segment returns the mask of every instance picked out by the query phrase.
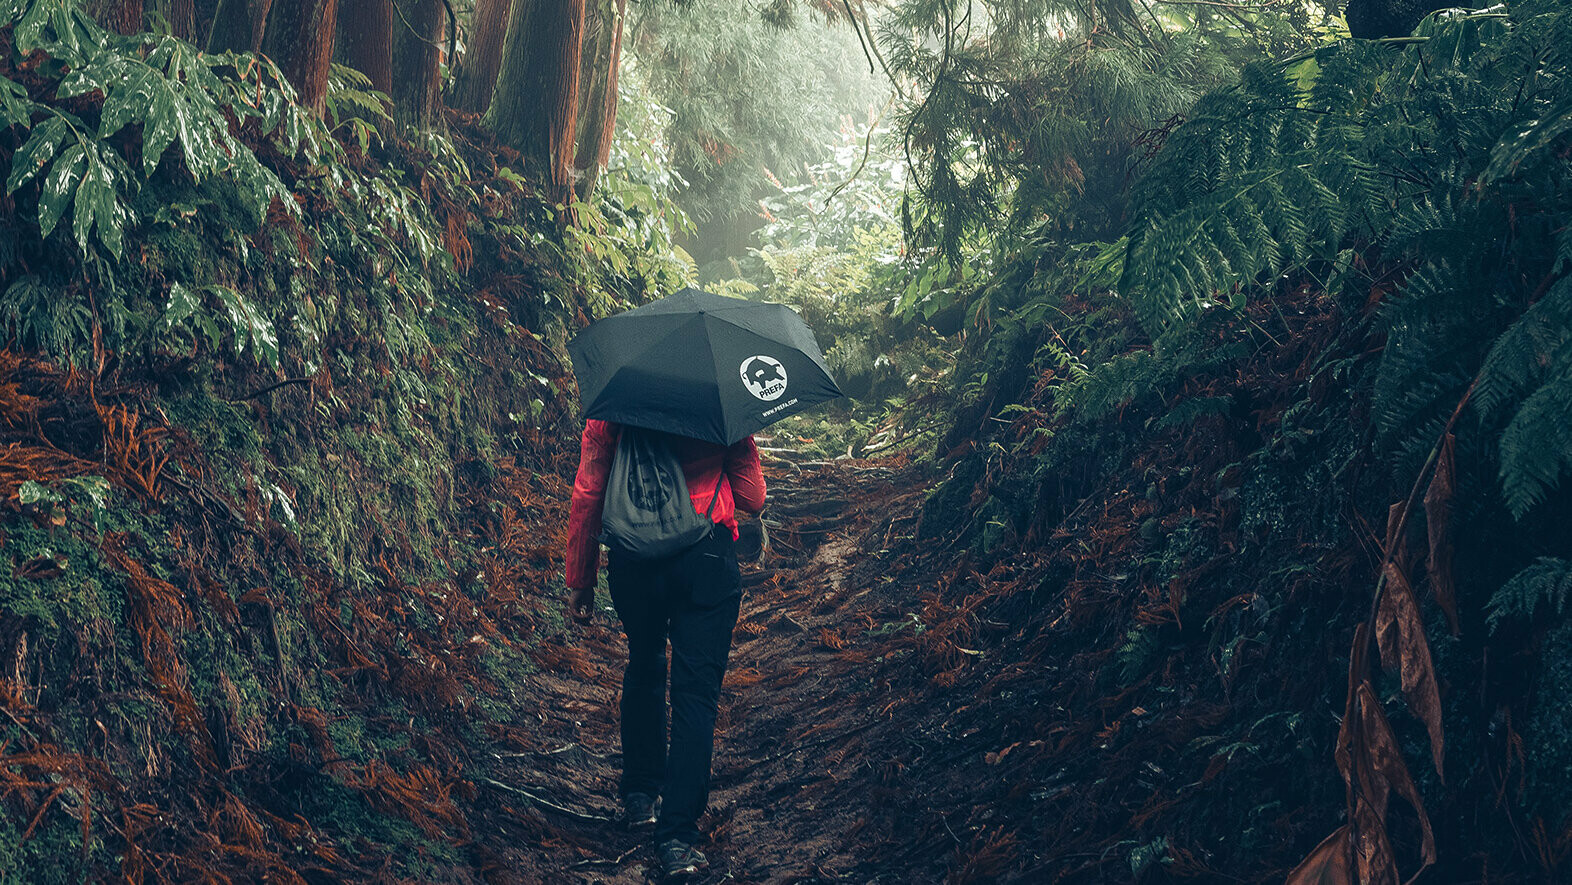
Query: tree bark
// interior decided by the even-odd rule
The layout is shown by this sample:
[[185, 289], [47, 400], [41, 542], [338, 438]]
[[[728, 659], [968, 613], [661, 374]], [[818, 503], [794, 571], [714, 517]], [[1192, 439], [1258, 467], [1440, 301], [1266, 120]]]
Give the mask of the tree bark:
[[188, 42], [194, 42], [196, 38], [196, 10], [194, 0], [172, 0], [168, 5], [168, 19], [173, 36]]
[[296, 90], [298, 103], [320, 116], [323, 112], [331, 61], [338, 0], [275, 0], [268, 18], [263, 44], [265, 50]]
[[547, 186], [549, 199], [564, 200], [571, 191], [586, 0], [513, 0], [497, 90], [486, 119], [501, 140], [523, 154], [527, 172]]
[[487, 112], [493, 98], [500, 68], [510, 9], [510, 0], [478, 0], [471, 20], [472, 27], [454, 91], [454, 106], [477, 113]]
[[423, 128], [430, 127], [438, 121], [441, 105], [439, 69], [445, 12], [442, 0], [402, 0], [393, 21], [392, 94], [396, 118], [402, 125]]
[[244, 52], [257, 52], [261, 50], [263, 33], [273, 0], [220, 0], [211, 26], [207, 47], [209, 52], [218, 53], [227, 51]]
[[608, 158], [614, 133], [617, 104], [617, 83], [626, 0], [588, 0], [580, 72], [580, 91], [574, 163], [575, 189], [581, 201], [588, 199]]
[[395, 15], [392, 3], [387, 0], [341, 0], [338, 21], [338, 46], [341, 62], [365, 75], [377, 91], [392, 94], [392, 51]]
[[124, 35], [139, 33], [143, 28], [144, 0], [91, 0], [86, 5], [88, 13], [104, 27]]

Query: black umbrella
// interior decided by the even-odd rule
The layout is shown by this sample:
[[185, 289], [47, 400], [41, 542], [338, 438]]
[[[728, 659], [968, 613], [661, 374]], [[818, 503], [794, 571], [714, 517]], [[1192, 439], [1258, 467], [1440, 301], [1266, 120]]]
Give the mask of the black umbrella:
[[691, 288], [593, 324], [568, 343], [586, 416], [728, 445], [774, 422], [842, 394], [827, 369], [812, 331], [794, 311], [783, 305], [734, 299]]

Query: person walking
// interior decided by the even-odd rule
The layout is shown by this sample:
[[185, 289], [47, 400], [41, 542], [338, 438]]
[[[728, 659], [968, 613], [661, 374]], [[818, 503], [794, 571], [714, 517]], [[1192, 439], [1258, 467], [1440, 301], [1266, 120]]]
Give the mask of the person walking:
[[[735, 548], [738, 510], [757, 513], [764, 507], [766, 490], [757, 448], [751, 435], [727, 445], [661, 433], [672, 454], [680, 463], [694, 509], [714, 522], [708, 534], [691, 547], [658, 559], [640, 559], [612, 547], [607, 560], [608, 587], [629, 646], [620, 706], [623, 767], [620, 788], [625, 820], [635, 829], [652, 827], [659, 861], [668, 880], [694, 875], [708, 864], [698, 845], [698, 820], [707, 805], [718, 700], [741, 600], [741, 583]], [[589, 418], [582, 434], [580, 460], [571, 499], [565, 570], [569, 609], [575, 619], [586, 622], [594, 610], [599, 570], [602, 505], [623, 425]], [[668, 642], [671, 648], [669, 677], [670, 737], [667, 741]]]

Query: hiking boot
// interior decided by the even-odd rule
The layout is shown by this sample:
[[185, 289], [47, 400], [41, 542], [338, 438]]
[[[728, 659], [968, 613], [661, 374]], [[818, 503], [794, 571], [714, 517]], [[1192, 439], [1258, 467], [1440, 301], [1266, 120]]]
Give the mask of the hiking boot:
[[652, 827], [656, 821], [656, 801], [654, 797], [643, 793], [630, 793], [625, 797], [624, 802], [623, 820], [629, 829], [641, 829]]
[[661, 844], [657, 851], [663, 874], [667, 881], [682, 881], [697, 874], [708, 866], [707, 858], [699, 851], [677, 839], [672, 839]]

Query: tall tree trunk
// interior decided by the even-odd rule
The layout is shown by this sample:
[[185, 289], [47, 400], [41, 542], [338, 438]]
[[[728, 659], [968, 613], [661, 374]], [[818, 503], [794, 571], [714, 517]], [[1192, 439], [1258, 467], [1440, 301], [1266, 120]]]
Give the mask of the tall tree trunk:
[[92, 17], [106, 28], [125, 35], [135, 34], [142, 30], [144, 7], [144, 0], [91, 0], [86, 5], [87, 10]]
[[617, 83], [626, 0], [588, 0], [580, 75], [580, 91], [574, 164], [575, 188], [580, 200], [587, 200], [592, 192], [602, 168], [606, 163], [614, 134], [617, 105]]
[[168, 4], [167, 18], [173, 35], [178, 38], [190, 42], [194, 42], [196, 38], [196, 10], [194, 0], [172, 0]]
[[367, 76], [376, 90], [391, 94], [393, 80], [392, 71], [393, 39], [395, 15], [391, 0], [341, 0], [338, 24], [338, 47], [342, 63]]
[[566, 199], [571, 188], [585, 5], [585, 0], [514, 0], [496, 93], [486, 119], [502, 141], [522, 153], [528, 173], [547, 185], [551, 200]]
[[472, 30], [454, 91], [454, 105], [459, 108], [483, 114], [490, 106], [498, 78], [510, 9], [510, 0], [478, 0], [471, 20]]
[[403, 0], [393, 25], [392, 84], [391, 94], [394, 101], [396, 119], [403, 125], [426, 128], [437, 122], [441, 106], [439, 64], [442, 55], [441, 42], [443, 36], [444, 6], [441, 0]]
[[298, 103], [320, 116], [323, 110], [331, 61], [338, 0], [275, 0], [267, 20], [264, 48], [296, 90]]
[[273, 0], [220, 0], [215, 13], [207, 44], [209, 52], [216, 53], [228, 51], [243, 52], [256, 52], [261, 50], [262, 38]]

